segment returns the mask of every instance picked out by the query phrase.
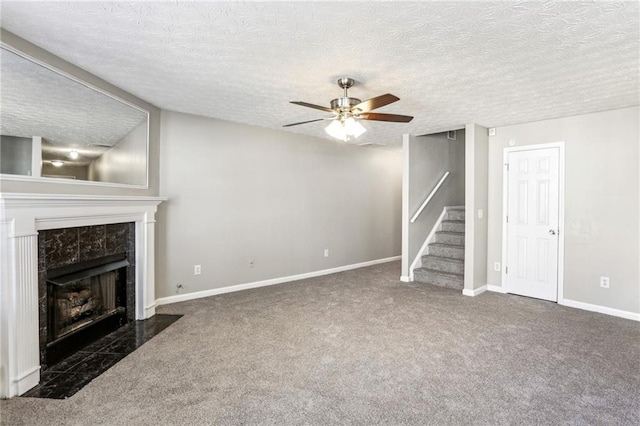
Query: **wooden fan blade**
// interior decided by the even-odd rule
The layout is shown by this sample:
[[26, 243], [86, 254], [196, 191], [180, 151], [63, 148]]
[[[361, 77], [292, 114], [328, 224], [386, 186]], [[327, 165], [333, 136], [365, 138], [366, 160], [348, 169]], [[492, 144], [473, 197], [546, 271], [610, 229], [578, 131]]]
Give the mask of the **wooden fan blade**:
[[375, 113], [362, 113], [358, 115], [359, 119], [380, 121], [395, 122], [400, 122], [405, 123], [410, 122], [413, 118], [412, 116], [400, 115], [395, 114]]
[[351, 110], [359, 109], [364, 112], [370, 111], [384, 106], [390, 104], [399, 100], [399, 98], [391, 94], [385, 94], [370, 99], [362, 102], [354, 106]]
[[303, 124], [320, 121], [325, 120], [324, 118], [319, 118], [321, 119], [317, 119], [306, 121], [300, 122], [284, 125], [282, 126], [285, 127], [289, 127]]
[[290, 103], [319, 110], [331, 113], [335, 112], [330, 108], [313, 104], [308, 103], [300, 101], [290, 101]]

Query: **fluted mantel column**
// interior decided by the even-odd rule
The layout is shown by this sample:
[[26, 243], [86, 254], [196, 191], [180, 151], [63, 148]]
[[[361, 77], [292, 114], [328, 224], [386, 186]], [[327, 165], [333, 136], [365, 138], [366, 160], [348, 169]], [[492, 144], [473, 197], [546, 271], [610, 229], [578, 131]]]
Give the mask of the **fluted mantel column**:
[[[35, 230], [31, 232], [16, 232], [15, 221], [3, 221], [1, 234], [4, 239], [0, 253], [2, 260], [2, 292], [0, 296], [2, 300], [2, 334], [8, 337], [7, 341], [14, 344], [5, 345], [4, 338], [2, 344], [2, 370], [7, 372], [2, 376], [8, 376], [12, 378], [10, 382], [3, 385], [3, 394], [20, 395], [39, 383], [39, 376], [38, 301], [37, 268], [37, 234]], [[6, 263], [11, 262], [13, 267], [7, 267]]]

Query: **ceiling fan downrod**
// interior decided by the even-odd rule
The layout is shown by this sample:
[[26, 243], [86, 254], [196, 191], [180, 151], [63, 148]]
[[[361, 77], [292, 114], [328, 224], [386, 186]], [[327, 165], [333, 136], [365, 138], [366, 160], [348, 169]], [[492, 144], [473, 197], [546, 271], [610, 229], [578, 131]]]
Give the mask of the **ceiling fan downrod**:
[[344, 77], [339, 79], [338, 80], [337, 82], [339, 87], [344, 89], [344, 97], [348, 97], [347, 90], [354, 85], [354, 80], [350, 78]]
[[350, 78], [345, 77], [338, 79], [337, 83], [340, 88], [344, 89], [344, 96], [340, 98], [333, 99], [330, 104], [332, 110], [338, 110], [343, 114], [339, 114], [340, 117], [346, 112], [347, 117], [352, 115], [352, 108], [357, 105], [361, 103], [361, 100], [356, 98], [352, 98], [348, 96], [348, 89], [354, 85], [354, 80]]

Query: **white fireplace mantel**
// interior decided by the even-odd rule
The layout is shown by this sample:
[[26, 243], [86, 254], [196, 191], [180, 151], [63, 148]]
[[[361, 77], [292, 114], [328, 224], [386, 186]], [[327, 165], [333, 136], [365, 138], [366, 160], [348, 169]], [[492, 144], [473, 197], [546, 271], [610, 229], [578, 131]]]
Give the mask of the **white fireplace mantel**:
[[135, 222], [136, 289], [135, 314], [136, 319], [144, 319], [155, 315], [154, 265], [155, 215], [158, 205], [167, 198], [135, 196], [107, 196], [0, 193], [0, 397], [6, 398], [22, 394], [39, 383], [40, 377], [38, 293], [38, 230], [130, 222]]

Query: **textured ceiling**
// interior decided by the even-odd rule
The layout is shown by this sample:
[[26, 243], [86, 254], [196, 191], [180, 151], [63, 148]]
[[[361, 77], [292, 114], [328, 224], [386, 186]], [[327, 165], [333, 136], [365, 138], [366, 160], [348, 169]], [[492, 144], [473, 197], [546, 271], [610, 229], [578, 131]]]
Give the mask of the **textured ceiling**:
[[21, 137], [41, 136], [46, 138], [48, 151], [55, 152], [57, 147], [64, 145], [63, 152], [68, 153], [70, 147], [77, 148], [85, 162], [104, 153], [104, 148], [87, 146], [93, 144], [114, 146], [147, 118], [147, 114], [122, 103], [7, 50], [0, 48], [0, 92], [1, 96], [0, 109], [0, 134]]
[[[458, 128], [472, 122], [491, 127], [638, 105], [640, 40], [638, 2], [562, 2], [558, 1], [510, 2], [238, 2], [2, 2], [1, 26], [161, 108], [280, 129], [283, 124], [323, 117], [322, 112], [289, 104], [290, 99], [326, 105], [341, 93], [334, 80], [347, 75], [358, 81], [349, 94], [362, 100], [388, 92], [402, 99], [378, 111], [416, 116], [410, 124], [364, 122], [369, 131], [357, 141], [363, 143], [398, 144], [402, 133], [422, 134]], [[323, 121], [287, 129], [325, 138]]]

